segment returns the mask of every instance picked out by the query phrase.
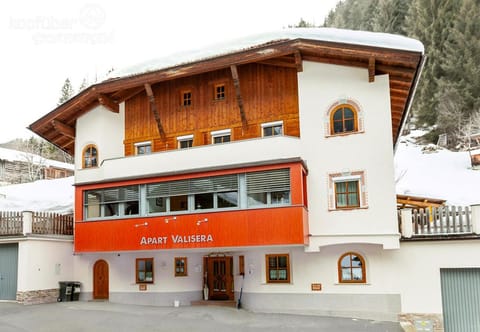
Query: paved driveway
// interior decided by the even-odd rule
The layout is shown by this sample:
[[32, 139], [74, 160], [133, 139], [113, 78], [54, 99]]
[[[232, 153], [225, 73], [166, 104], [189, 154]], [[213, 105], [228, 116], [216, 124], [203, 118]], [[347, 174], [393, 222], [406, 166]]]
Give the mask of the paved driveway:
[[278, 314], [268, 314], [252, 313], [245, 310], [239, 310], [232, 308], [191, 306], [193, 307], [161, 307], [115, 304], [107, 302], [66, 302], [26, 306], [14, 303], [0, 303], [0, 332], [16, 332], [25, 331], [46, 332], [65, 331], [69, 332], [90, 331], [186, 331], [190, 332], [197, 331], [221, 332], [226, 331], [305, 331], [354, 332], [370, 331], [385, 332], [398, 332], [403, 331], [398, 323], [326, 317]]

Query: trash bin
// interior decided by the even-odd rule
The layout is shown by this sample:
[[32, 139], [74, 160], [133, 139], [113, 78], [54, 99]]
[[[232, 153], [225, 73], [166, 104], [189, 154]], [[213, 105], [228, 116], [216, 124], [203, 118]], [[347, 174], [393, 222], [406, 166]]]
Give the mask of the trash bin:
[[80, 282], [72, 282], [73, 291], [72, 292], [71, 300], [74, 301], [79, 301], [80, 291]]
[[65, 281], [61, 281], [59, 282], [60, 288], [59, 296], [57, 299], [58, 302], [63, 302], [70, 301], [72, 300], [72, 296], [73, 286], [72, 282]]

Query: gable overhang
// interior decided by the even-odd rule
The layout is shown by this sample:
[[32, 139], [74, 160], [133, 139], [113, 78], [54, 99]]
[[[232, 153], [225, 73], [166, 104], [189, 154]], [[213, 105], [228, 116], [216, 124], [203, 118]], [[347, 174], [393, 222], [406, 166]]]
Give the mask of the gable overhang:
[[391, 110], [393, 141], [396, 142], [406, 121], [424, 60], [423, 52], [416, 50], [407, 50], [382, 47], [297, 38], [270, 42], [238, 51], [138, 74], [111, 79], [92, 85], [52, 111], [30, 125], [29, 129], [73, 156], [74, 150], [76, 119], [101, 104], [111, 112], [119, 112], [119, 104], [140, 93], [147, 95], [145, 87], [162, 82], [224, 69], [251, 63], [259, 63], [267, 65], [294, 68], [298, 71], [304, 70], [301, 63], [305, 60], [367, 69], [368, 75], [364, 78], [372, 83], [376, 75], [389, 74]]

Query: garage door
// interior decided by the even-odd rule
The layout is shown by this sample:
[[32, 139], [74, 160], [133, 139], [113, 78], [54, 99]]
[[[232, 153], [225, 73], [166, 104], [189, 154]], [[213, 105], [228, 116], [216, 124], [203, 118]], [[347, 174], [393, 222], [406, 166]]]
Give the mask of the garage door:
[[480, 331], [480, 268], [460, 268], [456, 269], [441, 269], [441, 285], [443, 313], [445, 332], [476, 332]]
[[0, 300], [16, 300], [17, 284], [18, 255], [18, 244], [1, 244], [0, 247]]

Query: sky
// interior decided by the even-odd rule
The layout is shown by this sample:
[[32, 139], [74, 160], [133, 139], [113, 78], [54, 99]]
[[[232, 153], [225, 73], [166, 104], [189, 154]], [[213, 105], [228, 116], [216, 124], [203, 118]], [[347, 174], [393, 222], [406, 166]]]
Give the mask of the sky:
[[24, 138], [34, 135], [26, 127], [56, 107], [64, 81], [69, 77], [76, 93], [84, 78], [91, 84], [103, 80], [110, 69], [119, 69], [169, 54], [201, 48], [213, 44], [258, 33], [279, 30], [298, 23], [301, 18], [317, 25], [323, 24], [325, 16], [334, 8], [338, 0], [261, 1], [257, 0], [227, 1], [200, 0], [168, 1], [56, 1], [52, 0], [34, 1], [33, 0], [0, 1], [0, 39], [2, 50], [0, 57], [0, 88], [2, 99], [2, 108], [0, 112], [0, 143], [20, 137]]

